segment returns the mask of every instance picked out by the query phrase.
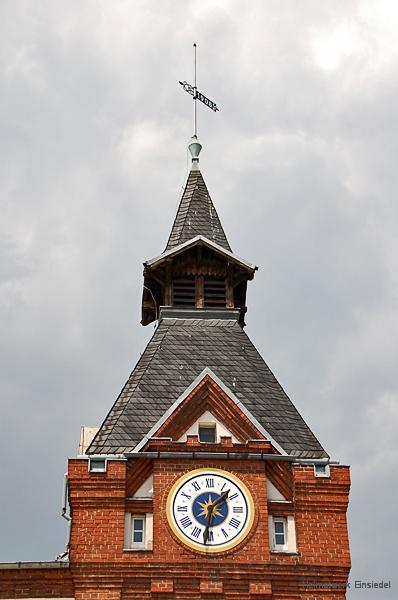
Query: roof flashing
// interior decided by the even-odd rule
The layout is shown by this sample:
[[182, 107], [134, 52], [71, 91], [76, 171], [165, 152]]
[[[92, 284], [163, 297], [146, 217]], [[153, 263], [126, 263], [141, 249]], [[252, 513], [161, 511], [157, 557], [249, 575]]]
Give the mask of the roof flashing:
[[176, 307], [165, 306], [160, 307], [159, 320], [166, 319], [201, 319], [238, 321], [241, 313], [240, 309], [235, 309], [219, 308], [215, 307], [211, 308], [182, 308]]

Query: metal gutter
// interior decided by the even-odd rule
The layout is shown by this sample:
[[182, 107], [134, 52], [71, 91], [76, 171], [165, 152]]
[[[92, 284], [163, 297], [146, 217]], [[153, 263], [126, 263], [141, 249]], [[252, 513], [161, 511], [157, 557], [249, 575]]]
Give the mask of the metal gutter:
[[300, 458], [289, 455], [283, 455], [260, 453], [243, 453], [223, 452], [217, 453], [213, 452], [193, 452], [147, 451], [125, 453], [125, 458], [135, 458], [142, 457], [155, 459], [168, 458], [173, 458], [194, 459], [198, 460], [205, 459], [213, 460], [217, 459], [254, 460], [259, 460], [279, 462], [288, 462], [296, 464], [309, 465], [319, 464], [324, 465], [328, 464], [333, 465], [340, 465], [339, 461], [332, 461], [328, 458]]
[[[217, 452], [194, 451], [190, 452], [170, 451], [134, 451], [132, 452], [127, 452], [122, 455], [110, 455], [106, 454], [100, 455], [98, 454], [94, 456], [108, 459], [106, 460], [125, 461], [132, 458], [136, 459], [141, 457], [146, 458], [159, 459], [164, 458], [203, 459], [238, 459], [240, 460], [249, 459], [280, 462], [288, 462], [298, 464], [310, 465], [319, 464], [340, 465], [340, 461], [333, 461], [328, 458], [301, 458], [289, 455], [285, 455], [261, 453], [253, 453]], [[80, 455], [72, 459], [89, 460], [95, 455]], [[162, 438], [166, 440], [171, 438]]]
[[95, 453], [97, 454], [80, 454], [76, 456], [70, 457], [68, 458], [71, 460], [77, 460], [100, 459], [106, 459], [107, 461], [111, 460], [116, 461], [126, 461], [126, 457], [125, 454], [106, 454], [108, 453], [101, 454]]

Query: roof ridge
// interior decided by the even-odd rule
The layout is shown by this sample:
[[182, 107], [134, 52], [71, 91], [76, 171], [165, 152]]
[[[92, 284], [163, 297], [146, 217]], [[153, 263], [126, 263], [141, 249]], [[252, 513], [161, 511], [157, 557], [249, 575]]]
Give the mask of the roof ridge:
[[147, 363], [140, 374], [137, 382], [132, 387], [132, 389], [127, 398], [117, 418], [112, 427], [116, 427], [128, 406], [132, 394], [138, 386], [149, 367], [152, 361], [161, 347], [161, 343], [167, 335], [168, 331], [166, 329], [155, 349], [152, 352], [151, 344], [154, 340], [155, 335], [156, 335], [161, 327], [161, 323], [159, 323], [142, 354], [128, 377], [119, 394], [104, 419], [98, 431], [91, 442], [86, 452], [89, 453], [90, 448], [97, 440], [102, 429], [113, 410], [117, 405], [122, 396], [125, 392], [132, 377], [140, 370], [141, 364], [146, 361]]
[[180, 227], [180, 234], [182, 230], [187, 218], [189, 203], [197, 186], [195, 179], [191, 184], [191, 189], [189, 189], [190, 179], [192, 174], [200, 174], [200, 170], [194, 171], [191, 170], [188, 174], [188, 176], [183, 192], [181, 199], [179, 203], [175, 217], [169, 236], [166, 246], [165, 251], [170, 250], [169, 245], [173, 235], [179, 215], [180, 211], [184, 202], [188, 204], [187, 205], [183, 219], [182, 225]]
[[300, 416], [302, 420], [311, 434], [315, 440], [319, 443], [317, 438], [311, 428], [291, 400], [289, 394], [285, 390], [268, 364], [261, 355], [259, 351], [255, 345], [251, 340], [246, 332], [242, 329], [243, 333], [247, 339], [250, 345], [254, 350], [260, 362], [264, 364], [274, 379], [280, 387], [293, 407], [297, 412]]
[[[188, 218], [188, 213], [190, 204], [193, 198], [194, 194], [197, 189], [199, 189], [198, 181], [199, 177], [197, 175], [196, 179], [194, 179], [192, 183], [192, 187], [188, 199], [187, 206], [184, 218], [182, 223], [180, 227], [180, 237], [181, 235]], [[197, 173], [198, 175], [201, 174], [199, 170], [197, 171], [191, 171], [188, 177], [186, 188], [187, 189], [188, 188], [189, 178], [192, 172], [193, 173]], [[182, 197], [180, 205], [182, 205], [183, 199]], [[177, 212], [176, 218], [177, 220], [178, 210]], [[184, 192], [183, 197], [185, 194], [185, 189]]]
[[190, 170], [171, 230], [164, 253], [165, 252], [198, 235], [201, 235], [213, 241], [225, 249], [232, 251], [226, 235], [202, 174], [200, 170]]

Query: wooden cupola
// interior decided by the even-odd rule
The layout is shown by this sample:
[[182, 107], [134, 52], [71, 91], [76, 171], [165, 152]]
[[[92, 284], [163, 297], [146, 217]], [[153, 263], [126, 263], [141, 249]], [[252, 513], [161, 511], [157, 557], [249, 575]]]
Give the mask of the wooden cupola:
[[247, 281], [253, 279], [255, 267], [244, 261], [201, 236], [197, 236], [191, 240], [163, 254], [157, 258], [144, 263], [144, 285], [141, 324], [146, 325], [158, 318], [160, 307], [166, 306], [175, 308], [198, 309], [209, 308], [240, 309], [240, 317], [239, 322], [244, 326], [244, 315], [246, 311], [246, 297]]
[[159, 318], [160, 307], [169, 307], [181, 309], [240, 309], [239, 323], [244, 327], [244, 315], [246, 311], [246, 299], [247, 281], [252, 280], [257, 267], [239, 258], [232, 252], [200, 171], [196, 168], [190, 171], [184, 191], [165, 251], [158, 257], [144, 263], [144, 282], [141, 324], [146, 325]]

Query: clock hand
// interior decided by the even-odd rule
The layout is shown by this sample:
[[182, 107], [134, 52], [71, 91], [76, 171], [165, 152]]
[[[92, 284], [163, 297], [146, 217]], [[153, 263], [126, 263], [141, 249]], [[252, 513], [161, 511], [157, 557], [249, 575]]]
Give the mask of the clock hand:
[[209, 534], [209, 529], [212, 517], [213, 516], [212, 512], [212, 508], [211, 505], [208, 509], [208, 511], [206, 519], [206, 525], [203, 536], [204, 538], [204, 543], [205, 545], [208, 540]]
[[212, 505], [208, 506], [208, 509], [206, 521], [206, 525], [203, 536], [204, 538], [204, 543], [205, 545], [208, 540], [210, 523], [213, 516], [213, 511], [215, 507], [224, 502], [228, 497], [230, 490], [226, 490]]
[[227, 490], [209, 507], [213, 511], [214, 508], [225, 501], [228, 497], [230, 490]]

